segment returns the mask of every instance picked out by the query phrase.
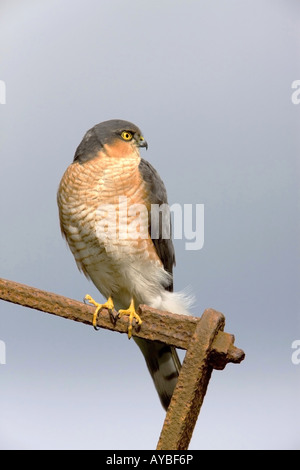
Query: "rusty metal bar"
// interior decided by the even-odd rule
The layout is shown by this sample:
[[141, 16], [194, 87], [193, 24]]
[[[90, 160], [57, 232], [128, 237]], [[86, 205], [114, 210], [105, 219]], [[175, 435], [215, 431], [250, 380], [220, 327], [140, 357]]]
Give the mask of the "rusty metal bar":
[[[165, 343], [187, 351], [178, 380], [166, 417], [157, 448], [159, 450], [182, 450], [187, 449], [193, 432], [213, 369], [223, 369], [228, 362], [239, 363], [244, 359], [245, 355], [243, 351], [234, 346], [234, 336], [224, 332], [225, 319], [224, 315], [212, 309], [205, 310], [201, 318], [163, 312], [141, 304], [138, 312], [143, 322], [139, 330], [134, 330], [133, 335], [146, 339]], [[0, 299], [72, 320], [91, 325], [94, 311], [94, 307], [56, 294], [0, 278]], [[105, 329], [126, 333], [128, 329], [128, 317], [122, 317], [116, 322], [112, 322], [109, 311], [104, 308], [98, 318], [98, 326]]]
[[[92, 325], [93, 314], [95, 307], [83, 303], [66, 297], [4, 279], [0, 279], [0, 299], [72, 320]], [[139, 331], [133, 329], [133, 335], [147, 339], [160, 341], [172, 345], [181, 349], [187, 349], [190, 340], [197, 324], [198, 318], [190, 316], [171, 314], [165, 311], [163, 314], [158, 310], [143, 305], [139, 307], [138, 313], [142, 318], [143, 322]], [[98, 326], [102, 328], [112, 330], [121, 333], [127, 333], [128, 329], [128, 317], [121, 317], [114, 325], [107, 309], [103, 309], [98, 318]]]
[[207, 309], [203, 314], [197, 325], [186, 354], [174, 393], [168, 409], [158, 444], [157, 450], [187, 450], [204, 398], [213, 368], [210, 362], [209, 357], [213, 342], [218, 332], [224, 329], [225, 322], [225, 318], [222, 314], [211, 309]]
[[[72, 299], [12, 281], [0, 278], [0, 299], [72, 320], [91, 325], [94, 311], [94, 307]], [[159, 341], [176, 347], [180, 349], [187, 349], [194, 332], [199, 319], [198, 317], [174, 314], [157, 310], [144, 305], [140, 305], [138, 312], [143, 321], [141, 328], [133, 331], [133, 335], [146, 339]], [[127, 333], [128, 329], [128, 317], [122, 317], [114, 324], [111, 320], [108, 310], [103, 309], [98, 318], [98, 326], [102, 328], [112, 330], [121, 333]], [[234, 347], [228, 356], [226, 362], [239, 362], [240, 350]], [[220, 352], [216, 351], [217, 357]], [[235, 359], [235, 354], [238, 359]]]

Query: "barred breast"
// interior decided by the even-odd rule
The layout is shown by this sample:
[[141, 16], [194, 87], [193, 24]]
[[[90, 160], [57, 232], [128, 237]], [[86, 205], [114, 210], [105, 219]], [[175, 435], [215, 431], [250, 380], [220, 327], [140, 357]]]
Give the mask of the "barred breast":
[[148, 212], [150, 204], [145, 184], [141, 177], [138, 166], [140, 159], [138, 152], [125, 159], [114, 159], [102, 151], [93, 158], [84, 163], [75, 162], [68, 167], [61, 181], [58, 193], [58, 202], [61, 228], [78, 266], [93, 282], [106, 298], [112, 295], [116, 308], [127, 307], [133, 296], [137, 304], [153, 302], [153, 298], [169, 281], [169, 275], [165, 272], [148, 233]]

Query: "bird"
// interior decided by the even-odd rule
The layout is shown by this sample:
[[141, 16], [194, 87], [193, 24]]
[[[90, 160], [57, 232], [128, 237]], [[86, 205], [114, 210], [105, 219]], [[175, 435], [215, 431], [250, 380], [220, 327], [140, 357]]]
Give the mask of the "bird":
[[125, 315], [129, 317], [128, 338], [132, 336], [142, 352], [162, 405], [167, 410], [177, 382], [181, 366], [181, 362], [175, 348], [159, 342], [146, 340], [135, 336], [133, 326], [142, 324], [142, 320], [137, 313], [138, 305], [144, 304], [162, 311], [188, 315], [191, 301], [184, 292], [173, 292], [173, 269], [175, 265], [175, 252], [171, 236], [164, 235], [164, 227], [171, 227], [170, 211], [162, 211], [160, 217], [153, 217], [154, 209], [158, 207], [169, 207], [166, 188], [159, 174], [149, 162], [141, 157], [140, 149], [148, 149], [148, 144], [139, 128], [131, 122], [120, 119], [111, 119], [95, 125], [86, 132], [76, 150], [73, 161], [67, 168], [60, 182], [57, 195], [61, 232], [67, 242], [79, 269], [92, 282], [107, 301], [103, 304], [99, 303], [87, 294], [85, 300], [96, 307], [92, 322], [96, 329], [97, 317], [103, 308], [108, 308], [110, 312], [117, 311], [119, 317]]

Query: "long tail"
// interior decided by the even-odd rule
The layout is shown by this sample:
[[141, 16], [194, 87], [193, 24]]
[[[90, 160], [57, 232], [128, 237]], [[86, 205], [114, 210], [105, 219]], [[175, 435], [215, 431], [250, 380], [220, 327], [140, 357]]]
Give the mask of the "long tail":
[[165, 410], [167, 410], [174, 391], [181, 366], [180, 360], [175, 348], [159, 342], [146, 340], [134, 337], [135, 342], [137, 343], [144, 356], [149, 371], [160, 399], [161, 403]]
[[[153, 380], [156, 389], [163, 407], [167, 410], [175, 388], [181, 367], [180, 359], [175, 348], [159, 342], [146, 340], [134, 337], [135, 342], [137, 343], [143, 354], [149, 371]], [[162, 301], [159, 306], [155, 305], [156, 308], [174, 313], [183, 314], [188, 314], [188, 310], [187, 310], [191, 303], [191, 299], [187, 298], [184, 294], [165, 291], [162, 297]]]

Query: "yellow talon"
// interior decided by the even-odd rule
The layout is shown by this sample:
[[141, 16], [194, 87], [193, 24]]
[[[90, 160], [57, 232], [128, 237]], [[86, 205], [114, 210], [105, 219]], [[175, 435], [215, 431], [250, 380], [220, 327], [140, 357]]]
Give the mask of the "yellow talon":
[[97, 325], [97, 320], [99, 311], [103, 309], [103, 308], [107, 308], [111, 313], [113, 310], [114, 306], [112, 298], [110, 296], [108, 299], [104, 304], [100, 304], [95, 301], [91, 296], [87, 294], [85, 297], [85, 300], [96, 307], [96, 310], [94, 311], [93, 318], [92, 322], [94, 329], [98, 330]]
[[135, 318], [137, 325], [141, 325], [142, 321], [138, 314], [136, 313], [134, 305], [134, 301], [132, 298], [130, 305], [128, 309], [123, 310], [119, 310], [119, 317], [123, 316], [124, 315], [128, 315], [129, 317], [128, 337], [130, 339], [132, 335], [132, 327], [133, 319]]

